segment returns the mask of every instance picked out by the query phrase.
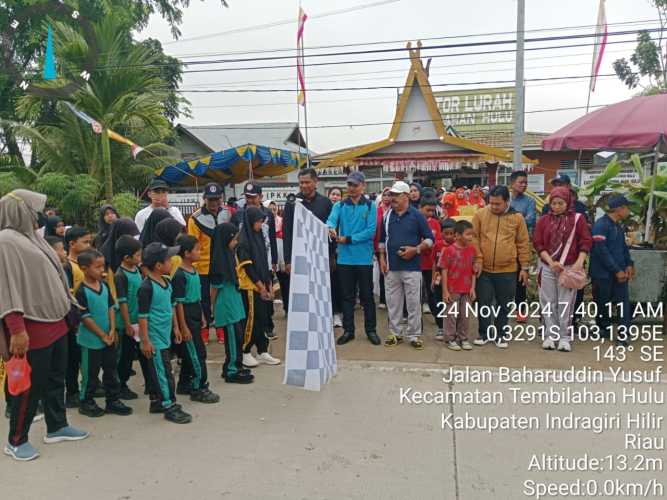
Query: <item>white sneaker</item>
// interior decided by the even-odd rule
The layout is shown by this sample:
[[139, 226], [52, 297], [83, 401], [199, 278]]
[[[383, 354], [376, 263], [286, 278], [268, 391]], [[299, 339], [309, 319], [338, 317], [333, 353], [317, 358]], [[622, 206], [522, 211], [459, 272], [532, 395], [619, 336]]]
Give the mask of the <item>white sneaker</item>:
[[472, 350], [473, 348], [471, 344], [467, 341], [463, 341], [461, 344], [462, 349], [465, 350]]
[[259, 355], [258, 356], [258, 361], [265, 364], [270, 365], [279, 365], [281, 362], [281, 360], [277, 358], [272, 357], [268, 352], [265, 352]]
[[571, 346], [570, 341], [565, 339], [561, 339], [558, 344], [558, 351], [565, 352], [571, 352]]
[[259, 363], [251, 353], [244, 353], [243, 356], [242, 364], [245, 366], [250, 368], [255, 367], [259, 365]]
[[542, 348], [545, 350], [555, 350], [556, 347], [554, 341], [550, 338], [548, 338], [543, 341]]
[[386, 304], [380, 303], [378, 306], [379, 309], [385, 309], [386, 311], [387, 307]]
[[444, 341], [444, 334], [443, 330], [437, 330], [435, 337], [435, 340], [438, 341]]
[[473, 344], [477, 346], [482, 346], [486, 345], [489, 341], [485, 339], [478, 338], [478, 339], [473, 340]]
[[461, 351], [461, 347], [457, 342], [453, 341], [449, 341], [447, 344], [447, 348], [454, 351]]
[[339, 328], [343, 326], [342, 321], [341, 315], [339, 314], [334, 314], [333, 319], [333, 325], [335, 328]]
[[422, 308], [422, 312], [425, 314], [429, 314], [430, 313], [430, 309], [428, 305], [429, 304], [423, 304]]
[[509, 345], [505, 340], [502, 340], [498, 342], [497, 341], [496, 345], [498, 348], [502, 349], [506, 349], [510, 346]]

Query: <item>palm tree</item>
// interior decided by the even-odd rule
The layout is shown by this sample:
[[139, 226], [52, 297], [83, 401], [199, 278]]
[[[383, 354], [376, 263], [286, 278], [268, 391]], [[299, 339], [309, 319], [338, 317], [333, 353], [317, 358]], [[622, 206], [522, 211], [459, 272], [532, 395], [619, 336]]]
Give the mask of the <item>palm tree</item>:
[[[91, 126], [77, 117], [61, 102], [57, 103], [55, 123], [34, 128], [19, 126], [19, 132], [33, 140], [33, 153], [37, 154], [41, 167], [40, 172], [89, 173], [104, 185], [105, 198], [110, 201], [114, 192], [114, 182], [123, 185], [142, 184], [156, 167], [177, 159], [177, 152], [162, 142], [173, 134], [171, 125], [165, 114], [165, 103], [169, 96], [170, 89], [160, 74], [159, 65], [161, 54], [149, 46], [133, 42], [124, 20], [110, 14], [95, 25], [97, 47], [100, 54], [97, 64], [98, 69], [83, 88], [69, 99], [76, 108], [88, 114], [102, 125], [104, 131], [97, 136], [92, 130]], [[78, 71], [77, 62], [85, 59], [88, 49], [86, 41], [76, 30], [64, 23], [54, 23], [54, 39], [59, 57], [60, 74], [66, 76]], [[132, 158], [128, 146], [110, 142], [107, 130], [113, 130], [144, 146], [146, 150], [137, 162]], [[37, 114], [43, 104], [38, 97], [30, 95], [22, 98], [17, 105], [21, 116], [29, 120]], [[44, 85], [56, 85], [50, 81]]]

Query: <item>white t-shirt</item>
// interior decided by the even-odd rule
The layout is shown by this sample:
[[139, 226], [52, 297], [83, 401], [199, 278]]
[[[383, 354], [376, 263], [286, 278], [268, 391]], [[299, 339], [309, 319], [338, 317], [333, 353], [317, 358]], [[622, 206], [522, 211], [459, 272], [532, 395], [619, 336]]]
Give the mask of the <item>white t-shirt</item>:
[[[154, 209], [151, 205], [149, 205], [136, 213], [135, 222], [140, 232], [143, 230], [146, 221], [151, 214]], [[178, 208], [173, 206], [171, 206], [167, 209], [174, 219], [175, 219], [185, 227], [186, 225], [185, 219]]]

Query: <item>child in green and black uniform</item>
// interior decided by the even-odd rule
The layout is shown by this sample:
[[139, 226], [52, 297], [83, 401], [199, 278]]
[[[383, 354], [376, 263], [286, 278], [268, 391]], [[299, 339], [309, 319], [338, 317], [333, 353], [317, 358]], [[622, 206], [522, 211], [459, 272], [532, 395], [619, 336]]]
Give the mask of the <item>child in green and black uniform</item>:
[[148, 393], [151, 393], [148, 389], [150, 382], [147, 359], [141, 354], [139, 347], [138, 314], [138, 291], [142, 281], [142, 276], [138, 267], [141, 262], [141, 243], [132, 236], [127, 235], [119, 237], [115, 244], [115, 254], [121, 264], [115, 271], [114, 277], [117, 294], [117, 302], [116, 325], [119, 341], [119, 352], [118, 371], [121, 387], [120, 399], [129, 400], [137, 399], [138, 395], [128, 388], [128, 384], [132, 371], [132, 365], [135, 358], [139, 360]]
[[[82, 308], [81, 321], [78, 329], [77, 340], [81, 353], [81, 365], [82, 378], [80, 390], [80, 400], [79, 413], [91, 417], [99, 417], [107, 413], [122, 415], [131, 415], [132, 409], [119, 401], [120, 387], [117, 372], [115, 342], [115, 325], [114, 302], [108, 285], [102, 281], [105, 265], [105, 260], [102, 254], [95, 250], [86, 250], [78, 256], [77, 263], [84, 274], [84, 278], [76, 293], [76, 299]], [[93, 399], [95, 388], [89, 381], [97, 379], [101, 367], [103, 371], [103, 384], [106, 400], [106, 409], [99, 407]]]
[[217, 226], [214, 231], [212, 240], [211, 263], [209, 278], [211, 285], [211, 302], [214, 307], [215, 328], [225, 328], [224, 340], [226, 355], [222, 376], [229, 383], [247, 384], [253, 382], [254, 377], [248, 369], [243, 368], [243, 352], [244, 332], [243, 321], [246, 317], [244, 304], [239, 288], [236, 264], [235, 249], [238, 242], [236, 225], [229, 223], [224, 223]]
[[203, 317], [201, 302], [201, 284], [199, 274], [192, 264], [200, 259], [201, 248], [197, 239], [190, 235], [182, 235], [177, 240], [180, 250], [181, 264], [174, 274], [172, 281], [174, 297], [179, 327], [182, 337], [181, 349], [182, 359], [181, 371], [177, 387], [188, 392], [191, 400], [204, 403], [216, 403], [220, 401], [220, 397], [209, 389], [208, 377], [206, 363], [206, 347], [201, 336], [201, 332]]
[[151, 396], [150, 413], [164, 413], [165, 419], [172, 422], [181, 424], [190, 423], [193, 418], [175, 402], [175, 387], [170, 360], [171, 333], [173, 328], [175, 343], [180, 344], [182, 338], [175, 314], [171, 283], [167, 277], [171, 270], [171, 258], [178, 253], [179, 247], [169, 247], [158, 242], [147, 245], [144, 249], [142, 263], [147, 268], [148, 273], [138, 290], [138, 316], [142, 353], [148, 360], [148, 368], [151, 380]]

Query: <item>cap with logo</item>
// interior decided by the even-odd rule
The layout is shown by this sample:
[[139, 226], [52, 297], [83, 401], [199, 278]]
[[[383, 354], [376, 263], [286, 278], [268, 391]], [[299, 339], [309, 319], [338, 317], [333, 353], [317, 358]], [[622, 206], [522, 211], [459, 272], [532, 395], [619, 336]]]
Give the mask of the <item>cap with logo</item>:
[[260, 185], [248, 182], [244, 187], [243, 193], [247, 196], [258, 196], [262, 194], [262, 190]]
[[615, 195], [610, 196], [608, 200], [608, 208], [613, 209], [618, 208], [624, 206], [629, 206], [630, 204], [629, 200], [625, 196], [617, 194], [613, 194]]
[[223, 193], [223, 189], [219, 184], [215, 182], [211, 182], [206, 185], [204, 189], [204, 199], [210, 199], [221, 198]]
[[365, 182], [365, 176], [362, 172], [358, 171], [353, 171], [348, 175], [346, 183], [351, 184], [358, 185]]
[[390, 193], [399, 194], [409, 194], [410, 192], [410, 186], [406, 183], [403, 181], [398, 181], [393, 184], [393, 185], [390, 190]]
[[148, 266], [152, 266], [159, 262], [164, 262], [169, 258], [178, 254], [180, 250], [180, 246], [169, 247], [157, 241], [146, 246], [143, 251], [142, 260], [143, 265]]
[[164, 180], [158, 179], [153, 179], [150, 184], [148, 189], [151, 191], [157, 190], [159, 189], [163, 190], [167, 190], [169, 189], [169, 185]]

